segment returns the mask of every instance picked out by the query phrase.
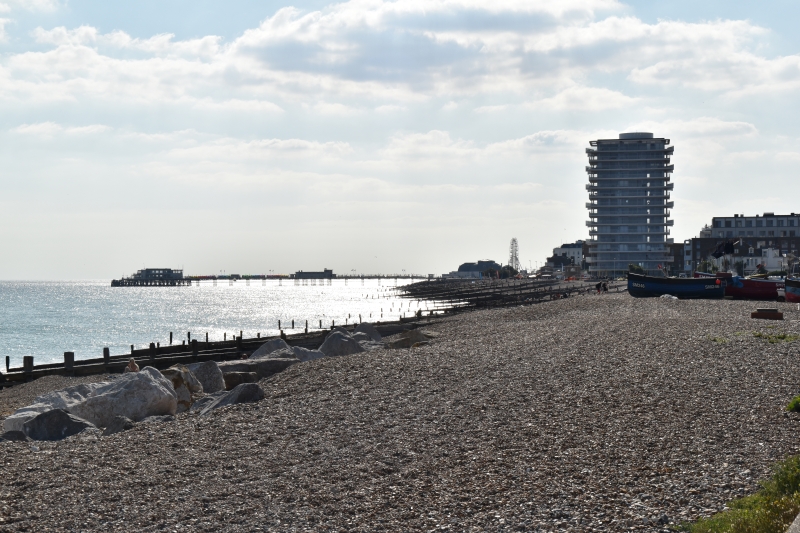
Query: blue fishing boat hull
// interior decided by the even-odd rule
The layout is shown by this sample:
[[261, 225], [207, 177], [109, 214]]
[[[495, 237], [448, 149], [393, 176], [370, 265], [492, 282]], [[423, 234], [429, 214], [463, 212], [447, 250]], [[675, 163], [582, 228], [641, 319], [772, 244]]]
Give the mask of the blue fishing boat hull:
[[786, 279], [785, 284], [785, 301], [795, 303], [800, 303], [800, 277], [795, 279]]
[[667, 294], [683, 299], [721, 299], [725, 296], [726, 280], [717, 278], [679, 278], [657, 277], [628, 273], [628, 291], [631, 296], [638, 297], [658, 297]]

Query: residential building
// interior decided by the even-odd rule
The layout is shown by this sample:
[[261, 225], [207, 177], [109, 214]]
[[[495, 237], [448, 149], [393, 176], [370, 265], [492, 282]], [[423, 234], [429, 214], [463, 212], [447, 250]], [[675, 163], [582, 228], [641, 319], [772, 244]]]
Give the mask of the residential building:
[[[563, 244], [559, 247], [553, 249], [553, 257], [565, 257], [569, 259], [569, 264], [580, 266], [582, 265], [583, 257], [583, 247], [584, 241], [579, 240], [574, 243]], [[550, 262], [550, 258], [548, 258], [548, 262]]]
[[616, 277], [627, 273], [629, 264], [639, 265], [648, 273], [657, 275], [671, 259], [667, 246], [673, 240], [668, 238], [673, 221], [668, 217], [674, 204], [669, 197], [674, 185], [670, 181], [674, 167], [670, 159], [674, 150], [667, 138], [655, 138], [651, 132], [621, 133], [618, 139], [603, 139], [590, 141], [591, 148], [585, 149], [590, 163], [586, 168], [589, 182], [586, 187], [590, 200], [586, 205], [589, 210], [589, 251], [587, 259], [590, 275]]
[[712, 220], [710, 237], [732, 239], [738, 237], [749, 237], [767, 240], [774, 238], [800, 236], [800, 214], [791, 213], [787, 215], [778, 215], [768, 212], [761, 215], [750, 216], [736, 215], [729, 217], [714, 217]]

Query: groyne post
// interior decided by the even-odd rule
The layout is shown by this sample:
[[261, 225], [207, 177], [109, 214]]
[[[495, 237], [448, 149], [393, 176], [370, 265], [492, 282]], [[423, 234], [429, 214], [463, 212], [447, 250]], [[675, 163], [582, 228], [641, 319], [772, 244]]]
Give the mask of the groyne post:
[[198, 358], [199, 352], [198, 343], [197, 339], [193, 339], [195, 340], [192, 340], [192, 354], [195, 360]]
[[172, 345], [173, 343], [173, 332], [169, 332], [169, 345]]
[[130, 345], [131, 353], [132, 356], [134, 352], [134, 345]]
[[322, 329], [322, 320], [320, 320], [319, 323], [319, 329]]
[[155, 343], [150, 342], [149, 347], [149, 356], [151, 363], [155, 361], [156, 352]]
[[74, 364], [75, 356], [74, 352], [64, 352], [64, 368], [67, 373], [72, 373], [74, 370]]
[[23, 356], [23, 372], [27, 374], [28, 374], [32, 373], [34, 364], [34, 360], [33, 356]]
[[291, 322], [291, 329], [294, 329], [294, 319], [292, 319]]
[[191, 332], [187, 332], [187, 342], [191, 342]]
[[10, 368], [10, 356], [6, 356], [6, 372], [8, 372]]
[[110, 351], [108, 347], [104, 347], [103, 350], [103, 356], [104, 364], [108, 365], [110, 361]]
[[279, 318], [278, 323], [278, 328], [279, 330], [283, 329], [281, 327], [281, 322]]

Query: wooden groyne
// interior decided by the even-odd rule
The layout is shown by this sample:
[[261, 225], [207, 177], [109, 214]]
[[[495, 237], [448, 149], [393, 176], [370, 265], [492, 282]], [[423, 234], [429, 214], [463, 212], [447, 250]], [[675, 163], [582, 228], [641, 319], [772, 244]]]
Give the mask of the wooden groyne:
[[[10, 367], [10, 357], [6, 356], [6, 373], [0, 373], [0, 388], [14, 385], [49, 375], [77, 376], [108, 373], [122, 373], [130, 358], [134, 358], [139, 366], [151, 366], [161, 370], [176, 364], [184, 364], [213, 360], [218, 362], [245, 358], [265, 342], [273, 339], [282, 338], [290, 345], [316, 350], [323, 342], [329, 330], [316, 331], [289, 335], [282, 331], [281, 336], [244, 338], [240, 335], [231, 340], [210, 342], [193, 339], [189, 343], [167, 346], [160, 346], [156, 343], [150, 343], [149, 347], [144, 349], [132, 349], [130, 353], [111, 356], [108, 348], [103, 348], [103, 357], [76, 360], [74, 352], [65, 352], [63, 362], [34, 365], [34, 356], [24, 356], [22, 367]], [[383, 337], [432, 323], [430, 316], [423, 321], [412, 317], [391, 322], [378, 322], [373, 325]], [[351, 332], [357, 324], [341, 326]]]
[[[462, 309], [504, 306], [537, 303], [594, 291], [596, 282], [585, 282], [577, 281], [571, 282], [545, 281], [532, 279], [484, 280], [456, 279], [437, 279], [406, 285], [398, 288], [399, 295], [407, 298], [432, 301], [450, 309]], [[609, 282], [609, 290], [617, 290], [625, 284], [621, 282]]]

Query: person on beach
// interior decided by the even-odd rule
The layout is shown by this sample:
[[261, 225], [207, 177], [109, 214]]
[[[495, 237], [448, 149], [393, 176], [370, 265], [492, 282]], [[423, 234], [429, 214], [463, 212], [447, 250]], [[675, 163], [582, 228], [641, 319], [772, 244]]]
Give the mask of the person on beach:
[[602, 287], [602, 283], [600, 282], [599, 281], [596, 285], [597, 294], [599, 295], [601, 292]]
[[137, 372], [139, 371], [139, 367], [136, 362], [134, 358], [130, 358], [128, 364], [125, 368], [124, 372], [126, 373], [131, 372]]
[[609, 292], [608, 291], [608, 286], [607, 282], [603, 282], [602, 285], [602, 291], [605, 293]]

